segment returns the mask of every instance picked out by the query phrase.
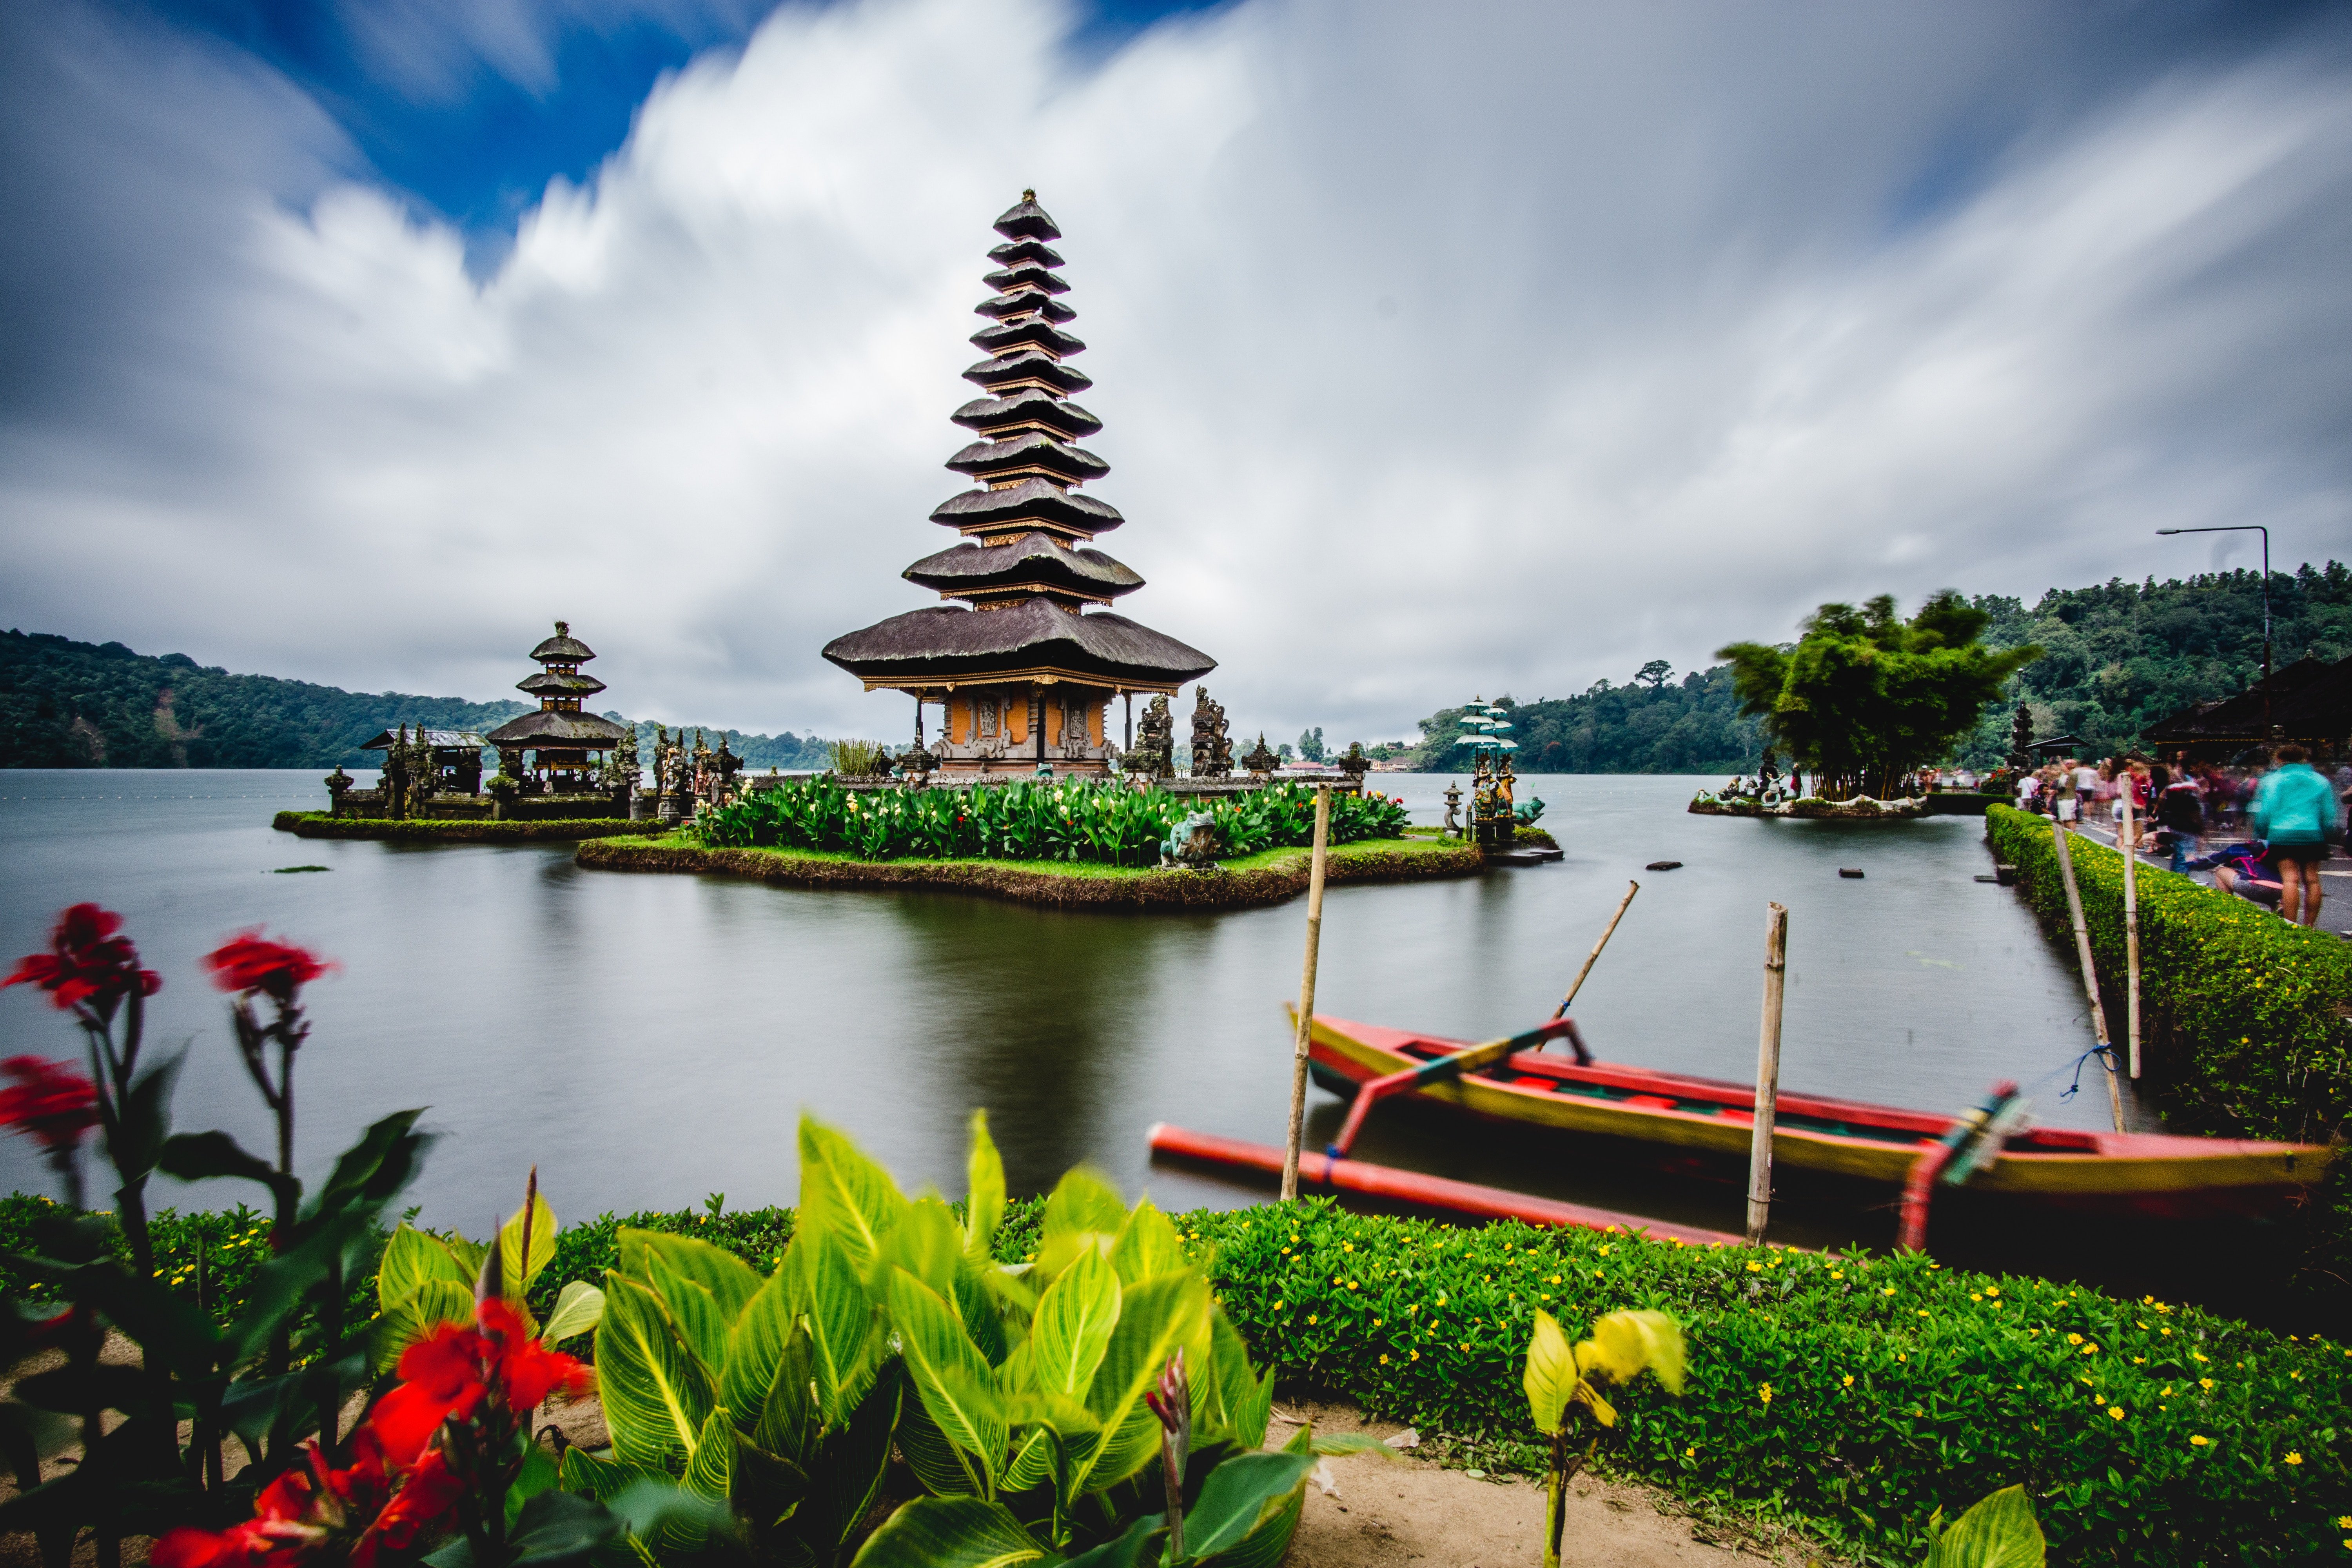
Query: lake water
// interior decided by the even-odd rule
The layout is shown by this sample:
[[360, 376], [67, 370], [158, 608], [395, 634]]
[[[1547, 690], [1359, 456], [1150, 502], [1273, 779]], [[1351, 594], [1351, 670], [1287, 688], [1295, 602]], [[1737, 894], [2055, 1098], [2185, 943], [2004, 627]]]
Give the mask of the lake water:
[[[429, 1221], [478, 1231], [514, 1202], [532, 1162], [561, 1216], [691, 1205], [718, 1191], [735, 1207], [794, 1199], [794, 1123], [803, 1109], [846, 1130], [906, 1183], [961, 1194], [966, 1118], [986, 1106], [1015, 1192], [1040, 1190], [1081, 1160], [1170, 1206], [1256, 1201], [1259, 1191], [1148, 1161], [1146, 1131], [1157, 1121], [1276, 1143], [1285, 1124], [1290, 1042], [1279, 1008], [1297, 990], [1305, 905], [1181, 917], [1057, 912], [944, 893], [806, 893], [725, 879], [582, 871], [567, 846], [434, 847], [299, 840], [268, 826], [276, 810], [324, 804], [315, 773], [18, 772], [0, 775], [0, 955], [39, 949], [57, 909], [87, 899], [118, 910], [166, 986], [151, 1006], [151, 1041], [191, 1051], [177, 1103], [180, 1128], [226, 1127], [260, 1151], [270, 1134], [197, 958], [236, 930], [257, 926], [340, 960], [341, 970], [310, 991], [315, 1035], [298, 1060], [299, 1158], [314, 1173], [375, 1115], [421, 1104], [444, 1134], [415, 1192]], [[1766, 900], [1790, 909], [1783, 1082], [1789, 1088], [1956, 1111], [2004, 1076], [2025, 1083], [2044, 1122], [2101, 1127], [2108, 1114], [2095, 1069], [2071, 1103], [2055, 1098], [2089, 1039], [2081, 992], [2013, 891], [1971, 879], [1989, 865], [1978, 820], [1941, 817], [1906, 825], [1758, 822], [1687, 816], [1694, 779], [1580, 775], [1525, 778], [1568, 855], [1565, 863], [1427, 884], [1333, 888], [1325, 909], [1319, 1008], [1329, 1013], [1482, 1039], [1546, 1018], [1628, 882], [1643, 887], [1576, 1005], [1584, 1035], [1601, 1057], [1745, 1080], [1754, 1074]], [[1737, 1178], [1668, 1179], [1601, 1160], [1580, 1168], [1472, 1125], [1411, 1112], [1373, 1118], [1361, 1157], [1737, 1231], [1742, 1212]], [[71, 1054], [78, 1037], [36, 994], [0, 993], [0, 1053]], [[1774, 1234], [1831, 1243], [1885, 1226], [1791, 1205]], [[1434, 822], [1445, 778], [1380, 774], [1374, 781]], [[23, 1140], [0, 1140], [0, 1183], [48, 1185]], [[163, 1202], [258, 1200], [258, 1190], [217, 1184]], [[1317, 1090], [1311, 1135], [1335, 1131], [1339, 1102]]]

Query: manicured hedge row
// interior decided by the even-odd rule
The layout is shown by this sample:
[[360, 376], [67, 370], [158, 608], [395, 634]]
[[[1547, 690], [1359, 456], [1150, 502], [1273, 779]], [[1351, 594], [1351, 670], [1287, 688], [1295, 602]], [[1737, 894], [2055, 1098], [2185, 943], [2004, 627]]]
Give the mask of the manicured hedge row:
[[[1496, 1225], [1475, 1230], [1353, 1214], [1318, 1201], [1179, 1216], [1187, 1238], [1213, 1252], [1221, 1298], [1259, 1359], [1279, 1365], [1287, 1388], [1330, 1393], [1422, 1429], [1443, 1458], [1495, 1470], [1537, 1467], [1519, 1374], [1534, 1309], [1544, 1306], [1575, 1331], [1603, 1311], [1638, 1306], [1672, 1311], [1689, 1331], [1692, 1375], [1679, 1400], [1644, 1384], [1627, 1390], [1602, 1462], [1691, 1498], [1784, 1523], [1877, 1562], [1916, 1563], [1933, 1510], [1955, 1511], [2001, 1485], [2027, 1484], [2060, 1564], [2292, 1563], [2352, 1559], [2352, 1347], [2280, 1336], [2198, 1310], [2032, 1279], [1958, 1273], [1918, 1256], [1833, 1258], [1773, 1249], [1699, 1248], [1613, 1235]], [[538, 1291], [550, 1300], [568, 1279], [599, 1279], [625, 1224], [697, 1234], [770, 1270], [792, 1235], [790, 1210], [607, 1216], [565, 1228]], [[168, 1279], [190, 1291], [194, 1235], [256, 1247], [259, 1215], [164, 1215], [155, 1229]], [[1014, 1204], [998, 1237], [1000, 1255], [1018, 1260], [1033, 1247], [1042, 1204]], [[0, 1203], [0, 1246], [14, 1246], [35, 1198]]]
[[[2329, 931], [2305, 930], [2233, 895], [2142, 864], [2137, 880], [2144, 1026], [2165, 1067], [2166, 1110], [2177, 1130], [2325, 1142], [2352, 1118], [2352, 945]], [[2071, 853], [2114, 1035], [2122, 1039], [2126, 964], [2121, 856], [2116, 850], [2077, 834]], [[1997, 805], [1988, 813], [1988, 837], [2001, 860], [2020, 867], [2020, 887], [2038, 914], [2072, 944], [2065, 897], [2048, 819]]]
[[[2340, 1142], [2352, 1129], [2352, 945], [2329, 931], [2305, 930], [2236, 896], [2142, 863], [2137, 874], [2146, 1079], [2158, 1085], [2158, 1100], [2171, 1131], [2311, 1142]], [[2070, 847], [2112, 1037], [2122, 1049], [2126, 988], [2121, 855], [2078, 834]], [[1988, 813], [1988, 838], [2000, 860], [2020, 868], [2019, 889], [2072, 959], [2074, 940], [2049, 820], [1998, 805]], [[2344, 1292], [2352, 1275], [2352, 1154], [2339, 1160], [2305, 1213], [2305, 1277], [2315, 1289]]]

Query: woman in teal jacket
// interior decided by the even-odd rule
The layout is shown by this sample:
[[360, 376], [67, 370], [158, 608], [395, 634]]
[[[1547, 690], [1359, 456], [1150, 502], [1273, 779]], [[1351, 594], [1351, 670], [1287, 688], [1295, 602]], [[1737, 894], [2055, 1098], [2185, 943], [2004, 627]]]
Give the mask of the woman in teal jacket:
[[2315, 926], [2322, 898], [2320, 866], [2329, 857], [2336, 803], [2333, 789], [2307, 763], [2307, 752], [2299, 745], [2286, 744], [2276, 752], [2277, 766], [2263, 779], [2252, 802], [2250, 826], [2254, 836], [2269, 842], [2283, 884], [2279, 912], [2291, 921], [2299, 918], [2306, 927]]

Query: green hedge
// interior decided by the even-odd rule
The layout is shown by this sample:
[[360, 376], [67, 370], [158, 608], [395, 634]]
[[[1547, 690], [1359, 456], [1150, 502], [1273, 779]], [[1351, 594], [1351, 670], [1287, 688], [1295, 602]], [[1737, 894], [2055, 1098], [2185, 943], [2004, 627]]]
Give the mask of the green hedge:
[[[2352, 1128], [2352, 944], [2329, 931], [2306, 930], [2244, 900], [2143, 862], [2137, 873], [2144, 1047], [2143, 1081], [2152, 1083], [2168, 1128], [2177, 1131], [2309, 1142], [2341, 1141]], [[2071, 851], [2111, 1035], [2121, 1052], [2125, 1032], [2126, 982], [2121, 854], [2077, 834]], [[2018, 866], [2020, 889], [2072, 962], [2074, 949], [2064, 889], [2048, 819], [1998, 805], [1988, 812], [1988, 838], [2001, 861]], [[2343, 1293], [2352, 1279], [2352, 1158], [2343, 1158], [2305, 1210], [2305, 1278], [2316, 1289]]]
[[[2329, 931], [2306, 930], [2236, 896], [2143, 863], [2137, 873], [2144, 1039], [2162, 1059], [2165, 1111], [2176, 1128], [2229, 1135], [2325, 1142], [2352, 1120], [2352, 945]], [[2114, 1037], [2123, 1036], [2126, 963], [2121, 855], [2112, 848], [2077, 834], [2071, 852]], [[2048, 820], [2005, 805], [1988, 812], [1988, 837], [2001, 860], [2020, 868], [2020, 887], [2035, 910], [2074, 952], [2066, 900]]]
[[[1834, 1258], [1774, 1249], [1709, 1248], [1504, 1223], [1475, 1229], [1353, 1214], [1316, 1201], [1179, 1216], [1188, 1239], [1212, 1249], [1221, 1299], [1259, 1358], [1279, 1366], [1286, 1388], [1335, 1394], [1419, 1428], [1448, 1462], [1531, 1472], [1538, 1463], [1519, 1378], [1533, 1309], [1545, 1306], [1574, 1331], [1602, 1311], [1638, 1306], [1672, 1311], [1689, 1331], [1692, 1375], [1679, 1400], [1643, 1384], [1627, 1390], [1602, 1462], [1691, 1500], [1794, 1528], [1875, 1562], [1916, 1563], [1934, 1510], [1952, 1513], [2001, 1485], [2028, 1485], [2059, 1564], [2293, 1563], [2345, 1559], [2352, 1487], [2352, 1347], [2268, 1332], [2189, 1308], [2118, 1299], [2074, 1286], [1945, 1269], [1923, 1256]], [[624, 1224], [699, 1234], [770, 1269], [792, 1234], [789, 1210], [719, 1211], [598, 1218], [565, 1228], [538, 1291], [549, 1298], [570, 1278], [598, 1279]], [[259, 1215], [163, 1215], [155, 1228], [166, 1276], [184, 1290], [197, 1228], [252, 1236]], [[1041, 1203], [1013, 1204], [998, 1236], [999, 1256], [1019, 1260], [1034, 1247]], [[0, 1241], [13, 1241], [34, 1198], [0, 1204]]]

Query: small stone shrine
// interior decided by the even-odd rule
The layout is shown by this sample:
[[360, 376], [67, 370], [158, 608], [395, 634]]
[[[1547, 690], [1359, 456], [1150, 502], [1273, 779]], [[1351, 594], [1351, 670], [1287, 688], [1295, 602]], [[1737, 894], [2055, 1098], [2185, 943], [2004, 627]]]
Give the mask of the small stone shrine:
[[1281, 766], [1281, 757], [1270, 748], [1262, 731], [1254, 750], [1243, 758], [1241, 765], [1253, 775], [1260, 779], [1269, 779]]
[[1109, 473], [1108, 464], [1072, 442], [1100, 431], [1101, 421], [1068, 399], [1092, 384], [1067, 362], [1087, 345], [1062, 327], [1074, 318], [1061, 256], [1047, 245], [1061, 233], [1029, 191], [993, 225], [1004, 241], [990, 251], [992, 295], [975, 309], [988, 322], [971, 340], [989, 356], [963, 373], [986, 394], [957, 409], [951, 419], [978, 437], [946, 464], [980, 483], [935, 508], [930, 519], [964, 535], [964, 542], [919, 560], [903, 575], [953, 604], [908, 612], [832, 640], [823, 656], [874, 689], [902, 690], [916, 699], [915, 742], [924, 744], [924, 707], [937, 703], [946, 715], [931, 762], [950, 781], [1045, 769], [1084, 774], [1106, 773], [1118, 748], [1106, 731], [1109, 700], [1144, 691], [1162, 699], [1216, 666], [1207, 655], [1107, 609], [1144, 584], [1142, 577], [1091, 543], [1125, 521], [1118, 510], [1081, 491]]

